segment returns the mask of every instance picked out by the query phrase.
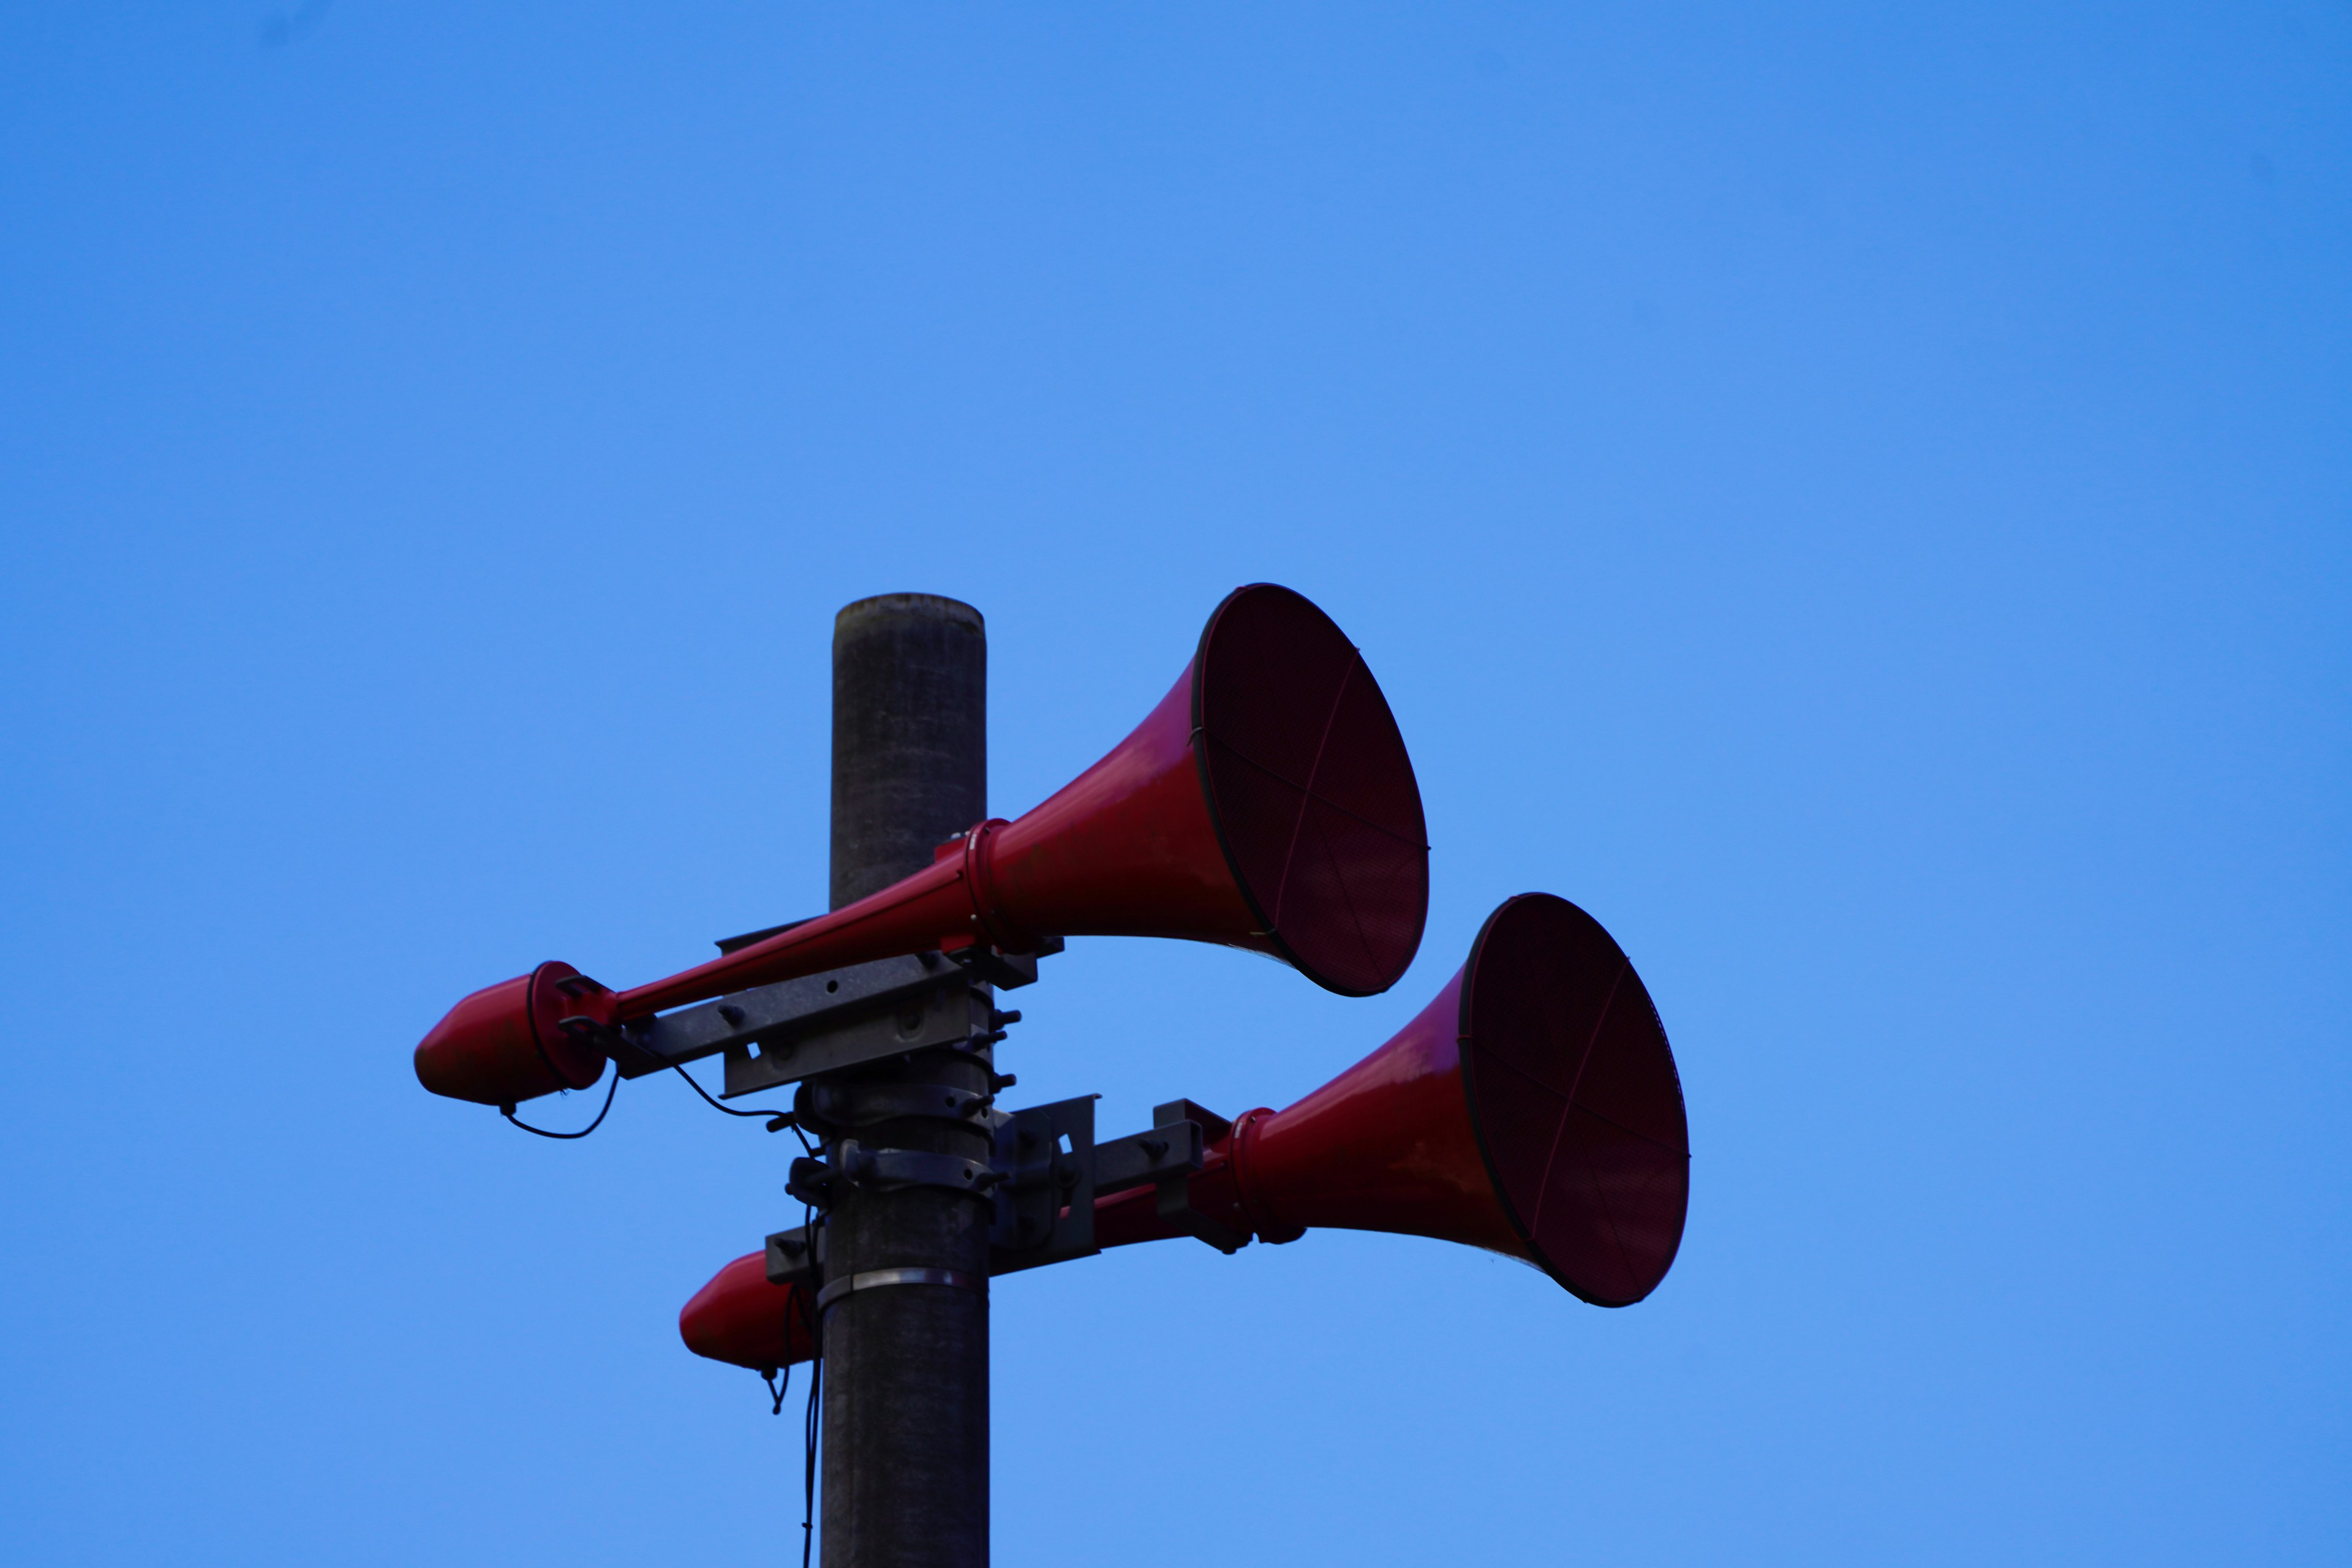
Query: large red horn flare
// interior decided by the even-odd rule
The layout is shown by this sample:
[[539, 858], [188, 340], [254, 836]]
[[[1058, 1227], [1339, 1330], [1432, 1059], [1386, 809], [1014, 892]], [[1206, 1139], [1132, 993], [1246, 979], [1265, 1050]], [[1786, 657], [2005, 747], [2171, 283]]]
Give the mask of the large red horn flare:
[[[1649, 1295], [1673, 1264], [1686, 1217], [1689, 1155], [1685, 1108], [1670, 1046], [1641, 978], [1604, 928], [1571, 902], [1532, 893], [1507, 900], [1486, 922], [1463, 968], [1415, 1019], [1356, 1066], [1283, 1111], [1255, 1110], [1238, 1119], [1192, 1184], [1192, 1206], [1229, 1230], [1281, 1242], [1319, 1226], [1408, 1233], [1462, 1242], [1528, 1259], [1585, 1301], [1626, 1306]], [[1178, 1234], [1160, 1218], [1149, 1189], [1108, 1199], [1097, 1208], [1097, 1239], [1104, 1247]]]
[[[1427, 904], [1427, 835], [1417, 783], [1394, 717], [1360, 653], [1327, 615], [1292, 590], [1259, 584], [1236, 590], [1212, 615], [1184, 675], [1136, 730], [1085, 773], [1016, 821], [981, 823], [927, 868], [876, 894], [688, 971], [612, 996], [609, 1017], [626, 1020], [740, 989], [899, 954], [987, 942], [1011, 952], [1031, 951], [1045, 938], [1095, 935], [1173, 937], [1248, 948], [1284, 959], [1319, 984], [1345, 995], [1374, 994], [1395, 983], [1418, 951]], [[442, 1024], [454, 1047], [512, 1032], [513, 1018], [453, 1015]]]

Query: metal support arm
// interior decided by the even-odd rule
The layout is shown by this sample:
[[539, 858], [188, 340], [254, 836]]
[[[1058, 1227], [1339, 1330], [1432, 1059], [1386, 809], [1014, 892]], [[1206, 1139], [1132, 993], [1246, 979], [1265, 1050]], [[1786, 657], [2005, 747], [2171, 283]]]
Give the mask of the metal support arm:
[[887, 959], [739, 992], [715, 1001], [596, 1031], [595, 1044], [613, 1058], [622, 1077], [633, 1079], [719, 1054], [726, 1058], [722, 1096], [732, 1098], [936, 1046], [981, 1051], [1019, 1016], [994, 1009], [990, 986], [1026, 984], [1035, 979], [1038, 954], [1009, 955], [975, 948], [950, 958], [935, 952]]

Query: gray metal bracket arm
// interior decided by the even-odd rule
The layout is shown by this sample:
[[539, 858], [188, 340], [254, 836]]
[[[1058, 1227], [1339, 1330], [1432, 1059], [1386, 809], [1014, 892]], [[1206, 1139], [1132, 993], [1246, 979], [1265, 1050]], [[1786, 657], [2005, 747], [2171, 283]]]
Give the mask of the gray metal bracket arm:
[[[810, 1077], [936, 1047], [982, 1052], [1020, 1015], [995, 1010], [989, 986], [1003, 955], [982, 953], [950, 961], [936, 952], [844, 967], [825, 973], [752, 988], [646, 1019], [594, 1027], [594, 1043], [614, 1058], [622, 1077], [635, 1078], [719, 1054], [725, 1058], [723, 1098], [759, 1092]], [[1026, 975], [1034, 978], [1035, 955], [1025, 955]]]
[[1202, 1167], [1208, 1135], [1201, 1123], [1186, 1120], [1097, 1144], [1095, 1176], [1096, 1195], [1102, 1196], [1196, 1172]]
[[746, 989], [720, 998], [619, 1026], [620, 1043], [611, 1050], [625, 1077], [635, 1077], [756, 1044], [767, 1036], [780, 1039], [824, 1029], [857, 1015], [888, 1011], [946, 983], [967, 980], [965, 973], [933, 952], [856, 964], [824, 973]]
[[765, 1274], [772, 1284], [783, 1285], [801, 1281], [821, 1273], [824, 1260], [827, 1227], [819, 1225], [812, 1226], [805, 1226], [770, 1235], [765, 1239]]

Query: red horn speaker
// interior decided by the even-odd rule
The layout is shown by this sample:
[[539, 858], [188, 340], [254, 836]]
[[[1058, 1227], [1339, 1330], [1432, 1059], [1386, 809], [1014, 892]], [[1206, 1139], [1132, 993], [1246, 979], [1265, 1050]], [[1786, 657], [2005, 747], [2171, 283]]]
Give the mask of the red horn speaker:
[[[909, 952], [991, 943], [1009, 952], [1034, 951], [1045, 938], [1091, 935], [1171, 937], [1228, 944], [1276, 955], [1339, 994], [1375, 994], [1395, 983], [1418, 950], [1427, 903], [1427, 834], [1416, 780], [1391, 711], [1357, 648], [1325, 614], [1292, 590], [1263, 584], [1235, 590], [1210, 617], [1192, 662], [1164, 700], [1118, 747], [1061, 791], [1015, 821], [988, 820], [944, 847], [934, 865], [865, 899], [686, 972], [622, 993], [575, 991], [573, 1012], [604, 1021], [636, 1017], [735, 990]], [[520, 981], [470, 996], [417, 1049], [419, 1079], [435, 1093], [504, 1105], [572, 1082], [545, 1060]]]
[[[1508, 900], [1487, 919], [1464, 966], [1415, 1020], [1360, 1063], [1286, 1110], [1251, 1110], [1210, 1151], [1207, 1166], [1190, 1181], [1190, 1206], [1227, 1230], [1280, 1243], [1318, 1226], [1415, 1234], [1478, 1246], [1530, 1261], [1579, 1298], [1598, 1306], [1628, 1306], [1650, 1294], [1673, 1264], [1687, 1208], [1689, 1152], [1684, 1100], [1668, 1042], [1642, 980], [1607, 931], [1574, 904], [1546, 893]], [[1106, 1247], [1181, 1234], [1159, 1217], [1152, 1189], [1137, 1189], [1097, 1204], [1097, 1240]]]
[[[1207, 1151], [1206, 1167], [1189, 1182], [1190, 1206], [1228, 1231], [1286, 1243], [1316, 1226], [1423, 1235], [1482, 1247], [1531, 1262], [1585, 1301], [1616, 1308], [1646, 1298], [1672, 1266], [1685, 1225], [1689, 1156], [1684, 1102], [1669, 1045], [1641, 978], [1607, 931], [1576, 905], [1548, 894], [1514, 897], [1490, 915], [1463, 967], [1416, 1019], [1361, 1062], [1286, 1110], [1251, 1110]], [[770, 1282], [761, 1251], [725, 1266], [680, 1312], [681, 1337], [697, 1354], [763, 1372], [810, 1358], [809, 1332], [795, 1288]], [[1190, 1235], [1159, 1216], [1157, 1191], [1147, 1186], [1097, 1202], [1097, 1242], [1106, 1247]]]
[[679, 1329], [686, 1346], [698, 1355], [764, 1373], [808, 1361], [814, 1354], [810, 1322], [797, 1286], [774, 1284], [767, 1279], [765, 1252], [747, 1254], [725, 1266], [693, 1297], [680, 1313]]

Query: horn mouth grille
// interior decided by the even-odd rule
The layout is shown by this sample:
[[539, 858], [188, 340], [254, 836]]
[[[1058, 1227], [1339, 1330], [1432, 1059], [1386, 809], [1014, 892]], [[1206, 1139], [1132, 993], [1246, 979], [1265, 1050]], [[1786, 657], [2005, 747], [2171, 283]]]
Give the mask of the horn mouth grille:
[[1238, 589], [1212, 616], [1194, 662], [1193, 718], [1197, 755], [1214, 826], [1244, 897], [1270, 944], [1310, 979], [1341, 994], [1366, 995], [1385, 990], [1402, 975], [1418, 949], [1427, 911], [1427, 833], [1417, 783], [1396, 721], [1360, 653], [1327, 615], [1292, 590], [1259, 584]]
[[1495, 912], [1475, 945], [1464, 984], [1461, 1023], [1465, 1088], [1489, 1172], [1515, 1226], [1538, 1262], [1572, 1293], [1598, 1306], [1628, 1306], [1649, 1295], [1672, 1265], [1682, 1236], [1687, 1207], [1689, 1149], [1684, 1101], [1670, 1047], [1646, 988], [1620, 948], [1599, 923], [1575, 905], [1549, 894], [1513, 898]]

